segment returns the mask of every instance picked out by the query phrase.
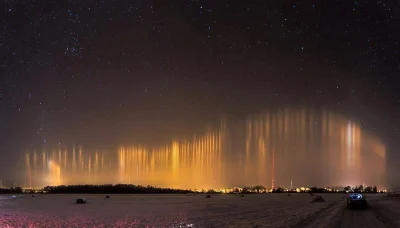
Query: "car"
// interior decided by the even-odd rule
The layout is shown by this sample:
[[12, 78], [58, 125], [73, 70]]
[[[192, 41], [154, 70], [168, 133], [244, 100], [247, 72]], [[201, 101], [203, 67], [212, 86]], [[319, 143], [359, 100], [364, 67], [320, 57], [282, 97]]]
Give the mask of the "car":
[[366, 196], [361, 194], [362, 193], [349, 193], [346, 200], [347, 202], [347, 208], [351, 209], [356, 207], [361, 208], [366, 208], [367, 206]]

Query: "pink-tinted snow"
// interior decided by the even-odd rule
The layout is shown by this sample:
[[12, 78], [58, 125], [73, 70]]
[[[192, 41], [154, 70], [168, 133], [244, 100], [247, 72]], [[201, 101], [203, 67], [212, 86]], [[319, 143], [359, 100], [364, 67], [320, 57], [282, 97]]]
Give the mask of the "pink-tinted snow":
[[111, 199], [104, 199], [104, 195], [83, 195], [87, 200], [87, 204], [80, 205], [75, 203], [76, 198], [81, 195], [38, 195], [34, 198], [23, 194], [23, 198], [11, 199], [11, 196], [0, 196], [0, 198], [8, 198], [0, 201], [0, 227], [81, 227], [180, 227], [189, 227], [189, 223], [196, 227], [276, 227], [293, 225], [313, 215], [322, 209], [343, 200], [345, 196], [341, 194], [323, 194], [326, 202], [320, 203], [310, 203], [313, 197], [306, 194], [293, 194], [289, 196], [285, 194], [271, 194], [249, 195], [242, 197], [238, 195], [213, 195], [208, 199], [203, 195], [110, 195]]

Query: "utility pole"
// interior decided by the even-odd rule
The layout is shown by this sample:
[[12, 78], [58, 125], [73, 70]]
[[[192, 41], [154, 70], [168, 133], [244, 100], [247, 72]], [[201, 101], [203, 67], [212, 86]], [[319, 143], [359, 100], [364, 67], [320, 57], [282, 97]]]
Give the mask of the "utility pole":
[[0, 181], [0, 189], [2, 189], [3, 188], [2, 181], [1, 179]]

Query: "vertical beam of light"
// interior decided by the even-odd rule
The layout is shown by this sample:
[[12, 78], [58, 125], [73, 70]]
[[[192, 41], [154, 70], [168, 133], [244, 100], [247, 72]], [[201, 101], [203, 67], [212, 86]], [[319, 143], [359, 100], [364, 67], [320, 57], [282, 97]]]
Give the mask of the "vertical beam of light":
[[101, 170], [105, 169], [104, 168], [104, 156], [102, 153], [101, 160]]
[[37, 165], [38, 161], [38, 156], [36, 151], [34, 151], [33, 154], [33, 168], [36, 168], [38, 164]]
[[88, 170], [89, 182], [91, 179], [91, 158], [89, 154], [88, 161], [88, 165], [87, 163]]
[[99, 169], [99, 155], [97, 150], [95, 153], [94, 169], [93, 171], [95, 174], [98, 173]]
[[[384, 185], [386, 148], [379, 138], [361, 129], [360, 125], [339, 114], [324, 110], [319, 111], [303, 108], [286, 108], [248, 117], [238, 128], [228, 125], [227, 120], [223, 119], [218, 129], [210, 129], [203, 134], [194, 136], [184, 140], [174, 140], [157, 148], [149, 148], [142, 145], [119, 146], [115, 151], [100, 152], [96, 150], [82, 150], [82, 145], [72, 145], [72, 153], [68, 153], [68, 148], [45, 148], [40, 154], [35, 151], [25, 154], [24, 169], [24, 185], [40, 186], [60, 184], [78, 184], [127, 183], [165, 187], [194, 188], [201, 189], [223, 187], [235, 185], [257, 185], [264, 184], [273, 187], [288, 187], [290, 182], [305, 186], [322, 184], [336, 185], [380, 182]], [[368, 168], [374, 166], [374, 171]]]
[[321, 134], [322, 138], [321, 145], [321, 150], [322, 170], [322, 174], [323, 184], [325, 185], [329, 185], [329, 183], [326, 183], [326, 179], [328, 178], [329, 174], [328, 175], [329, 170], [328, 166], [329, 158], [327, 155], [328, 146], [326, 138], [327, 138], [328, 124], [328, 117], [326, 111], [323, 111], [322, 113], [321, 128]]
[[36, 179], [38, 170], [38, 155], [36, 151], [34, 151], [33, 154], [33, 164], [30, 170], [30, 188], [35, 187], [36, 181], [35, 182], [31, 182]]
[[46, 174], [47, 160], [46, 156], [46, 152], [44, 149], [42, 152], [42, 172], [43, 178]]
[[265, 172], [265, 183], [268, 183], [267, 185], [268, 187], [269, 182], [269, 177], [267, 176], [271, 174], [271, 172], [269, 169], [269, 167], [268, 163], [272, 161], [272, 156], [271, 151], [270, 149], [272, 145], [271, 142], [271, 126], [270, 115], [271, 114], [267, 113], [265, 115], [265, 138], [266, 148], [265, 155], [266, 157], [265, 166], [266, 171]]
[[119, 155], [118, 153], [119, 157], [118, 159], [119, 161], [119, 168], [120, 178], [120, 182], [123, 183], [124, 165], [124, 160], [125, 158], [123, 156], [123, 149], [125, 148], [121, 147], [119, 150]]
[[172, 155], [171, 153], [172, 159], [172, 173], [173, 183], [175, 184], [176, 180], [177, 181], [179, 173], [179, 146], [178, 142], [173, 142], [172, 147]]
[[274, 183], [275, 179], [274, 181], [275, 175], [275, 151], [273, 148], [272, 153], [272, 164], [271, 177], [272, 181], [271, 185], [272, 187], [270, 188], [274, 189], [275, 187]]
[[72, 172], [75, 173], [76, 173], [76, 166], [77, 168], [76, 161], [76, 156], [75, 145], [73, 145], [72, 158]]
[[287, 175], [291, 175], [292, 167], [290, 164], [290, 157], [289, 150], [287, 146], [290, 142], [289, 124], [289, 111], [286, 107], [283, 111], [283, 137], [283, 142], [282, 140], [283, 149], [285, 160], [285, 168], [287, 171]]
[[28, 176], [27, 176], [30, 189], [32, 185], [31, 184], [31, 173], [32, 171], [30, 158], [30, 154], [27, 152], [25, 155], [25, 163], [27, 171]]
[[251, 155], [250, 153], [251, 149], [251, 143], [250, 139], [252, 138], [252, 122], [249, 120], [247, 120], [247, 124], [246, 129], [247, 127], [246, 137], [245, 135], [246, 139], [245, 158], [245, 163], [244, 170], [245, 178], [249, 177], [250, 173]]
[[306, 126], [306, 111], [308, 111], [304, 108], [302, 108], [301, 111], [301, 125], [300, 129], [301, 139], [303, 143], [302, 144], [302, 149], [301, 147], [302, 152], [302, 156], [307, 156], [306, 153], [307, 148], [306, 147], [306, 143], [304, 143], [306, 140], [307, 131]]
[[61, 159], [62, 161], [62, 152], [60, 148], [58, 150], [58, 164], [62, 164]]
[[352, 129], [351, 122], [349, 122], [347, 126], [347, 138], [346, 136], [347, 140], [347, 166], [349, 166], [350, 168], [352, 161], [353, 157], [352, 156]]
[[67, 154], [67, 150], [65, 147], [64, 152], [63, 164], [63, 168], [64, 172], [66, 172], [68, 167], [67, 166], [68, 162], [67, 158], [68, 160]]
[[265, 143], [263, 138], [259, 138], [259, 152], [258, 163], [259, 168], [258, 173], [259, 177], [258, 180], [258, 184], [264, 183], [266, 182], [266, 178], [265, 174], [267, 170], [266, 163], [266, 156]]
[[79, 146], [79, 150], [78, 148], [79, 152], [79, 159], [80, 171], [83, 171], [83, 167], [84, 161], [83, 162], [82, 148], [80, 144]]

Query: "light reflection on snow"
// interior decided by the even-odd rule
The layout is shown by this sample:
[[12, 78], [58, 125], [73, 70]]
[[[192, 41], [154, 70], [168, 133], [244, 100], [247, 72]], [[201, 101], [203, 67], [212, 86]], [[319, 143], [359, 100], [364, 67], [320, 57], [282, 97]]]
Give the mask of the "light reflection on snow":
[[81, 205], [74, 204], [77, 196], [65, 195], [61, 196], [53, 195], [42, 195], [38, 198], [25, 197], [20, 199], [12, 200], [10, 195], [0, 198], [0, 228], [7, 227], [17, 228], [24, 227], [34, 228], [49, 227], [55, 228], [62, 227], [96, 227], [94, 228], [119, 227], [163, 227], [167, 228], [174, 227], [192, 227], [190, 226], [176, 226], [179, 224], [187, 224], [188, 221], [187, 202], [180, 200], [176, 204], [174, 199], [182, 199], [187, 200], [187, 197], [181, 197], [169, 196], [165, 197], [157, 196], [152, 197], [142, 196], [125, 196], [115, 195], [110, 201], [104, 201], [103, 196], [89, 195], [87, 199], [89, 204]]
[[[84, 216], [76, 216], [67, 218], [59, 216], [52, 216], [37, 213], [31, 214], [8, 210], [7, 211], [0, 209], [0, 227], [7, 227], [11, 228], [28, 227], [28, 228], [45, 227], [59, 228], [64, 227], [84, 227], [103, 228], [110, 227], [119, 228], [144, 227], [148, 228], [153, 227], [162, 227], [185, 228], [190, 228], [194, 227], [193, 224], [182, 222], [183, 218], [171, 218], [167, 220], [161, 219], [154, 219], [151, 221], [147, 217], [137, 218], [127, 216], [109, 221], [107, 219], [95, 218], [88, 218]], [[171, 224], [179, 224], [178, 226], [174, 226]]]
[[173, 226], [172, 228], [193, 228], [194, 226], [194, 224], [185, 223], [181, 223], [177, 226]]
[[89, 204], [81, 205], [75, 204], [75, 197], [70, 195], [42, 195], [35, 199], [25, 197], [21, 199], [0, 201], [0, 228], [7, 227], [17, 228], [24, 227], [36, 228], [47, 227], [57, 228], [65, 227], [78, 228], [91, 227], [99, 228], [114, 227], [138, 227], [149, 228], [154, 227], [177, 228], [210, 227], [231, 227], [239, 225], [243, 227], [251, 227], [262, 224], [266, 227], [285, 227], [285, 225], [293, 225], [304, 219], [314, 215], [319, 211], [335, 202], [342, 206], [344, 194], [324, 194], [325, 203], [317, 204], [311, 204], [309, 195], [298, 193], [289, 197], [285, 194], [277, 194], [251, 195], [241, 198], [236, 195], [215, 195], [209, 200], [204, 200], [204, 195], [188, 197], [181, 195], [157, 195], [153, 196], [141, 195], [115, 195], [109, 200], [104, 200], [104, 196], [88, 195]]

